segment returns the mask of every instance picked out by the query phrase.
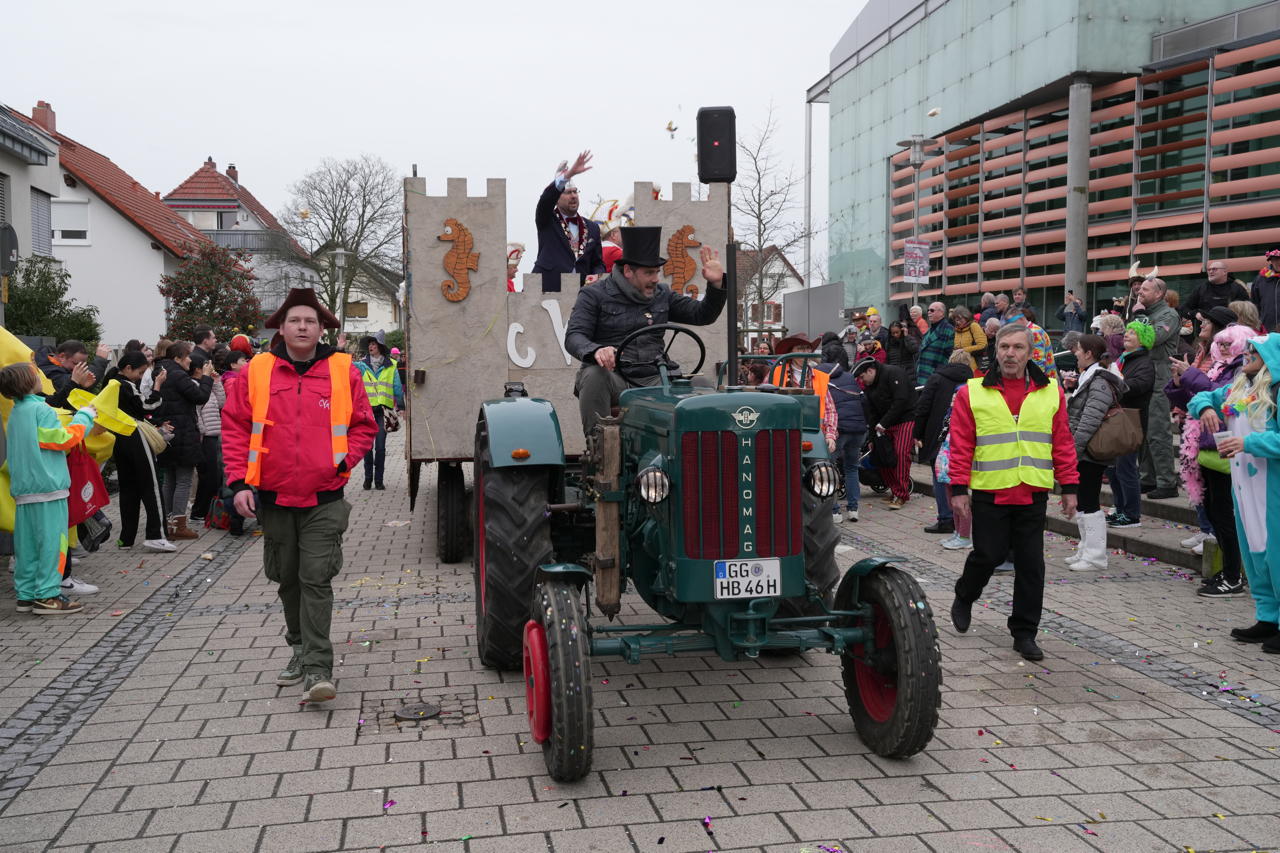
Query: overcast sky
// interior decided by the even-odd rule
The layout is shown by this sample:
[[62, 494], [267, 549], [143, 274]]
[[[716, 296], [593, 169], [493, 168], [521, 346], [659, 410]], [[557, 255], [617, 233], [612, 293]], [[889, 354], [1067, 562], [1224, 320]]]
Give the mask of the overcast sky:
[[[151, 190], [168, 193], [212, 155], [221, 170], [235, 162], [242, 183], [275, 213], [289, 205], [289, 185], [324, 158], [377, 154], [406, 176], [415, 162], [430, 191], [443, 192], [446, 177], [468, 177], [472, 194], [483, 194], [485, 177], [507, 178], [509, 238], [529, 245], [522, 272], [532, 268], [534, 203], [559, 162], [589, 147], [596, 168], [577, 179], [585, 199], [626, 197], [635, 179], [658, 181], [669, 198], [672, 181], [696, 181], [693, 140], [698, 106], [730, 104], [736, 108], [740, 139], [752, 134], [772, 105], [779, 123], [777, 158], [802, 174], [804, 162], [804, 92], [828, 70], [829, 53], [866, 0], [715, 0], [614, 3], [469, 2], [225, 0], [215, 5], [149, 0], [69, 0], [58, 3], [7, 3], [0, 101], [28, 114], [38, 98], [52, 103], [62, 133], [106, 155]], [[814, 218], [820, 226], [826, 218], [827, 107], [814, 109]], [[669, 121], [679, 126], [673, 138], [665, 129]]]

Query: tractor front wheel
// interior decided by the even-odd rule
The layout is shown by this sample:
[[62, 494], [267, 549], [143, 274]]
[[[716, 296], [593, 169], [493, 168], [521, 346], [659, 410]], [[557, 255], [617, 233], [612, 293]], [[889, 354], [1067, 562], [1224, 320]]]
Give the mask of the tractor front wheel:
[[523, 658], [528, 719], [534, 741], [541, 744], [549, 775], [558, 782], [574, 782], [585, 776], [590, 769], [593, 749], [592, 702], [588, 627], [581, 602], [581, 590], [573, 584], [560, 580], [547, 580], [537, 585], [534, 592], [531, 617], [525, 626]]
[[[832, 512], [834, 497], [819, 498], [806, 488], [802, 488], [803, 553], [805, 562], [805, 579], [819, 590], [825, 602], [830, 603], [832, 589], [839, 577], [835, 554], [835, 549], [840, 540], [840, 534], [835, 524]], [[821, 605], [808, 599], [805, 595], [780, 600], [777, 617], [819, 616], [826, 612]]]
[[474, 554], [476, 621], [478, 655], [483, 665], [502, 670], [515, 670], [521, 667], [522, 633], [526, 624], [538, 566], [554, 562], [547, 505], [548, 471], [544, 468], [492, 468], [486, 437], [482, 435], [478, 442], [475, 469], [475, 492], [476, 508]]
[[[843, 681], [852, 719], [859, 736], [877, 755], [902, 759], [920, 752], [932, 737], [938, 718], [941, 682], [940, 652], [936, 627], [922, 589], [910, 574], [886, 565], [861, 578], [851, 571], [845, 575], [835, 598], [836, 610], [852, 610], [861, 604], [870, 605], [871, 617], [863, 626], [870, 630], [870, 641], [850, 647], [843, 656]], [[848, 621], [841, 625], [846, 628], [855, 623]]]

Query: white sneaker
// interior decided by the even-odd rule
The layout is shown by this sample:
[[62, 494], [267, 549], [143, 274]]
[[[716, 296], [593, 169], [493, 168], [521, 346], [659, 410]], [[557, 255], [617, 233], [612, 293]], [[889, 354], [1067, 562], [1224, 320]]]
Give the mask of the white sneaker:
[[1198, 531], [1180, 542], [1181, 547], [1188, 549], [1192, 549], [1201, 544], [1210, 535], [1202, 531]]
[[1198, 543], [1191, 549], [1193, 554], [1200, 556], [1203, 556], [1205, 543], [1212, 543], [1216, 545], [1218, 540], [1213, 536], [1206, 536], [1202, 541]]
[[844, 511], [843, 520], [846, 522], [857, 522], [859, 519], [858, 509], [848, 509]]
[[99, 587], [80, 580], [71, 576], [65, 576], [61, 584], [62, 594], [68, 597], [75, 596], [83, 596], [97, 594], [99, 591]]
[[159, 552], [173, 552], [177, 550], [176, 545], [164, 538], [148, 540], [143, 541], [143, 547], [149, 550]]
[[955, 550], [972, 549], [973, 545], [971, 539], [960, 537], [957, 533], [953, 535], [940, 543], [940, 547], [947, 550]]
[[1000, 573], [1009, 572], [1015, 572], [1015, 566], [1013, 562], [1009, 560], [1005, 560], [993, 570]]

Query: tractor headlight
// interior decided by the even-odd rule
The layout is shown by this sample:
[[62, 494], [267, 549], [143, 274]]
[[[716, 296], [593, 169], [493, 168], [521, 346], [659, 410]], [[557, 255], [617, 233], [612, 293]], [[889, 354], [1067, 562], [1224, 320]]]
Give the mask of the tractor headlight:
[[648, 467], [639, 472], [637, 479], [637, 487], [641, 498], [648, 503], [659, 503], [668, 497], [670, 490], [670, 481], [668, 475], [661, 469], [657, 467]]
[[806, 476], [808, 488], [817, 496], [824, 499], [833, 495], [836, 491], [838, 483], [838, 472], [836, 466], [830, 462], [824, 460], [816, 463], [810, 468]]

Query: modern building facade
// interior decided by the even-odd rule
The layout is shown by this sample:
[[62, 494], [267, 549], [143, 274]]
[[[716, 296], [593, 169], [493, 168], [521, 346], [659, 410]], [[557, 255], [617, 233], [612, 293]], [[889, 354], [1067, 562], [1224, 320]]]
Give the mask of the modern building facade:
[[[1007, 291], [1020, 282], [1043, 317], [1055, 313], [1066, 288], [1084, 295], [1089, 307], [1120, 292], [1134, 260], [1183, 290], [1195, 285], [1210, 258], [1224, 258], [1235, 276], [1248, 283], [1262, 264], [1261, 253], [1280, 244], [1280, 1], [1183, 0], [1119, 3], [1098, 0], [926, 0], [910, 3], [871, 0], [832, 52], [830, 73], [809, 90], [809, 103], [830, 103], [830, 279], [845, 282], [847, 304], [880, 304], [891, 309], [914, 298], [976, 303], [978, 291]], [[902, 276], [903, 244], [912, 236], [930, 242], [929, 283], [909, 286]], [[901, 143], [915, 135], [924, 138], [918, 169]]]

